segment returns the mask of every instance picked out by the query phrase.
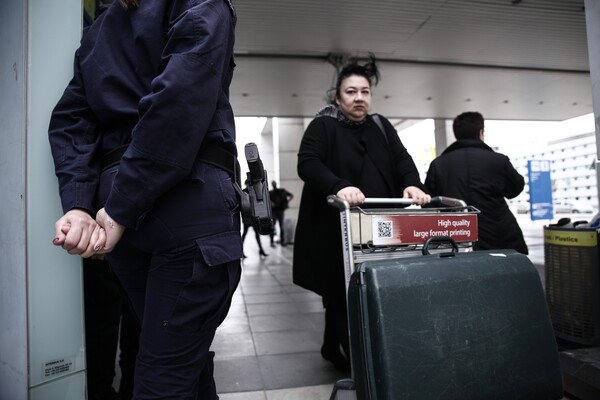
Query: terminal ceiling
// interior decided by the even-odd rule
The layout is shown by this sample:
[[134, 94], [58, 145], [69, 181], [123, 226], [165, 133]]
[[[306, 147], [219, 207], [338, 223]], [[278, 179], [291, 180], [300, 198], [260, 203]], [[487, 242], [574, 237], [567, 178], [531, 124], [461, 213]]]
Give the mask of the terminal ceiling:
[[336, 73], [335, 65], [349, 56], [365, 57], [370, 51], [378, 58], [382, 79], [374, 89], [373, 111], [394, 119], [427, 118], [452, 118], [462, 111], [475, 110], [482, 112], [487, 119], [562, 120], [592, 112], [591, 84], [587, 45], [584, 0], [237, 0], [238, 21], [236, 36], [236, 69], [230, 95], [237, 116], [311, 117], [325, 102], [325, 94], [333, 84]]

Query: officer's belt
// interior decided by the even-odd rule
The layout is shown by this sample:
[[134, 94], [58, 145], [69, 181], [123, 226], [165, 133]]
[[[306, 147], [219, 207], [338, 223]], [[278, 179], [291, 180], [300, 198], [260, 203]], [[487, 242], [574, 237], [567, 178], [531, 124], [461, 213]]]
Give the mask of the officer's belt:
[[[203, 144], [196, 158], [197, 160], [217, 167], [224, 170], [229, 173], [236, 179], [239, 175], [239, 169], [236, 156], [231, 153], [220, 146], [213, 144]], [[115, 148], [104, 154], [101, 159], [102, 171], [119, 164], [122, 157], [130, 144], [126, 144]]]

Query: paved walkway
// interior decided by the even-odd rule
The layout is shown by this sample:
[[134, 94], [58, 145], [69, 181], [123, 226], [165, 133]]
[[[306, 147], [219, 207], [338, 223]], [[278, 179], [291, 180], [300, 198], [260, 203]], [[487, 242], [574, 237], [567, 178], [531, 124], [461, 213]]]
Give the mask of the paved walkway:
[[245, 244], [245, 253], [248, 257], [243, 262], [243, 275], [229, 315], [218, 331], [213, 346], [215, 353], [215, 380], [222, 400], [273, 400], [280, 399], [293, 400], [328, 399], [335, 381], [346, 376], [336, 370], [332, 364], [323, 360], [320, 354], [324, 322], [324, 314], [320, 296], [292, 284], [292, 246], [269, 248], [269, 237], [263, 237], [263, 246], [269, 257], [260, 257], [253, 235], [249, 235]]

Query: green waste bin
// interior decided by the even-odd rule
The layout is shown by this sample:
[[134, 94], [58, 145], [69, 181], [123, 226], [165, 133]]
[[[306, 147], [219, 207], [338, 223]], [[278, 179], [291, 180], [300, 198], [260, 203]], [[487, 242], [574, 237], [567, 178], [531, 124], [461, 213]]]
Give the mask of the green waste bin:
[[546, 297], [556, 337], [576, 343], [588, 345], [595, 345], [600, 344], [600, 291], [598, 231], [590, 228], [582, 228], [549, 226], [544, 228], [545, 283]]

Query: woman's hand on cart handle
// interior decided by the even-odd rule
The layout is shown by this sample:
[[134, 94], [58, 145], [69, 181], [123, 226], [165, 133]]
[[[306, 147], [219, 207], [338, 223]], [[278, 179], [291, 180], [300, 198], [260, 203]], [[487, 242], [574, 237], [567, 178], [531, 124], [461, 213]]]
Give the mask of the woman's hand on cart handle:
[[403, 198], [410, 198], [413, 200], [413, 204], [421, 205], [425, 205], [431, 201], [431, 195], [427, 194], [417, 187], [415, 186], [409, 186], [404, 189], [403, 194]]
[[362, 204], [365, 200], [365, 196], [359, 188], [351, 186], [349, 186], [337, 191], [336, 196], [348, 202], [350, 206], [354, 206]]

